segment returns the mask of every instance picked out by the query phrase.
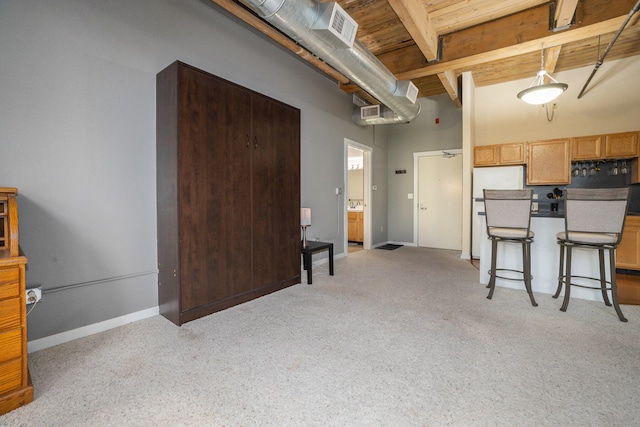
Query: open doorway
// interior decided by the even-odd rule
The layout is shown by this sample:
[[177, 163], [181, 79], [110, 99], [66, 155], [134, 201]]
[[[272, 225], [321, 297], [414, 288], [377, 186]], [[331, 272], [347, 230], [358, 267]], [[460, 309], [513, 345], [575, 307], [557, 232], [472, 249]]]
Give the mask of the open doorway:
[[370, 207], [371, 195], [371, 156], [372, 148], [345, 138], [345, 180], [346, 186], [344, 199], [345, 203], [345, 232], [344, 230], [346, 252], [349, 253], [364, 249], [371, 249], [371, 211]]

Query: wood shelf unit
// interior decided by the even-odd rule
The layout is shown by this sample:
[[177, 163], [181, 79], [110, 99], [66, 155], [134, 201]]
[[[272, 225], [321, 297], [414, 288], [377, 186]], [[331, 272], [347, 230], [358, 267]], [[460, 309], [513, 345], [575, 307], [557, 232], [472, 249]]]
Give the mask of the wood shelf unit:
[[17, 188], [0, 187], [0, 415], [29, 403], [33, 400], [33, 388], [29, 375], [28, 366], [27, 343], [26, 297], [26, 281], [25, 277], [27, 258], [20, 253], [18, 229]]

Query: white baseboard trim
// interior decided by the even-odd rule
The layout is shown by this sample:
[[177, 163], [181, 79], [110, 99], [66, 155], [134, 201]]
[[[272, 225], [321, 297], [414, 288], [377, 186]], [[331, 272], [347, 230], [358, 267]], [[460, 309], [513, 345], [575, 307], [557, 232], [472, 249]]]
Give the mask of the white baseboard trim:
[[28, 353], [31, 353], [81, 338], [131, 323], [140, 320], [155, 316], [159, 314], [159, 306], [132, 313], [115, 318], [96, 323], [68, 331], [45, 337], [28, 342]]

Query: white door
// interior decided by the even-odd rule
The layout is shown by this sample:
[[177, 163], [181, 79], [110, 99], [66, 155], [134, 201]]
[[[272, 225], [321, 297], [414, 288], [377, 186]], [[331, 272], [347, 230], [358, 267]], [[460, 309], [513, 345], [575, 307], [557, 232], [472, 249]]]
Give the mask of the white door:
[[462, 154], [451, 157], [435, 156], [422, 156], [418, 158], [418, 198], [417, 202], [418, 214], [418, 246], [425, 247], [457, 250], [461, 250], [462, 242]]

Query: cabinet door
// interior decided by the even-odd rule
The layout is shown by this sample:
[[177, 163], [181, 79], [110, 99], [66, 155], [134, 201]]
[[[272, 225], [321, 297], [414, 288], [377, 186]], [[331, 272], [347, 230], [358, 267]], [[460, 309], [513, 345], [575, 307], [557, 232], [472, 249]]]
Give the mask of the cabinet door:
[[625, 223], [622, 240], [616, 251], [616, 267], [627, 269], [640, 270], [640, 216], [627, 216]]
[[254, 288], [271, 285], [300, 275], [300, 255], [301, 251], [300, 228], [300, 117], [299, 110], [263, 96], [252, 95], [252, 174], [253, 190], [252, 194], [253, 256], [253, 272]]
[[602, 144], [602, 138], [599, 134], [595, 136], [588, 136], [572, 138], [571, 143], [572, 154], [571, 157], [572, 160], [596, 160], [602, 158], [601, 148]]
[[622, 133], [606, 135], [605, 140], [605, 156], [609, 158], [634, 157], [638, 155], [638, 132], [628, 132], [626, 133]]
[[364, 240], [364, 212], [358, 212], [357, 215], [357, 241], [359, 242], [363, 242]]
[[478, 146], [474, 147], [474, 166], [493, 166], [498, 165], [499, 161], [499, 155], [498, 150], [496, 145], [489, 145], [485, 146]]
[[181, 75], [179, 123], [179, 163], [180, 231], [179, 235], [181, 294], [182, 312], [236, 295], [251, 290], [251, 209], [249, 197], [251, 190], [250, 170], [251, 162], [247, 119], [250, 115], [250, 92], [192, 68], [181, 68]]
[[560, 140], [538, 141], [528, 143], [527, 184], [530, 185], [552, 185], [569, 184], [570, 178], [569, 139], [558, 139]]
[[506, 144], [499, 144], [499, 161], [500, 165], [525, 164], [525, 152], [524, 143], [508, 143]]
[[351, 241], [357, 241], [358, 235], [358, 213], [356, 212], [348, 212], [348, 240]]

